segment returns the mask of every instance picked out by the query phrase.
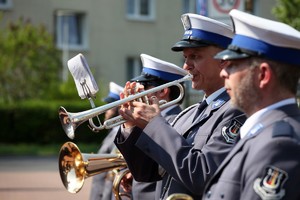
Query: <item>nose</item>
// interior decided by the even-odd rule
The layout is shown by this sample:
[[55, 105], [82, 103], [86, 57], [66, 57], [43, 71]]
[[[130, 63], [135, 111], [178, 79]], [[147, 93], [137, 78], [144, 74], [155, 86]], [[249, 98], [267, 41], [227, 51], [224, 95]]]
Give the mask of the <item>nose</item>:
[[220, 73], [220, 77], [224, 79], [228, 78], [228, 74], [226, 70], [224, 69], [226, 68], [223, 68]]
[[186, 59], [184, 64], [183, 69], [188, 71], [192, 69], [193, 67], [193, 66], [189, 61], [188, 63], [188, 59]]
[[183, 68], [184, 70], [188, 70], [188, 65], [185, 63], [184, 62]]

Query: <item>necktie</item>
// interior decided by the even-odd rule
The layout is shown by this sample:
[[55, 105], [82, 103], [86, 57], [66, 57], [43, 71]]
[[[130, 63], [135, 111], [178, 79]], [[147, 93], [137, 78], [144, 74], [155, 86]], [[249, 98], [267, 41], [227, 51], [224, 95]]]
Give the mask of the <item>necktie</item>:
[[200, 104], [199, 102], [200, 105], [198, 107], [195, 115], [193, 121], [195, 121], [195, 120], [202, 112], [207, 106], [207, 103], [204, 99]]

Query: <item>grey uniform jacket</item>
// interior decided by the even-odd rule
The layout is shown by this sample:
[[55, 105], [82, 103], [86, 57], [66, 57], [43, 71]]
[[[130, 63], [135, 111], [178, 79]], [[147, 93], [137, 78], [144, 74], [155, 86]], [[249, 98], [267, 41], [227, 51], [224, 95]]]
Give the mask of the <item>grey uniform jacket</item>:
[[[155, 199], [155, 195], [156, 189], [160, 189], [161, 183], [161, 181], [155, 182], [157, 181], [151, 182], [138, 182], [134, 180], [133, 179], [132, 188], [132, 200], [153, 200]], [[180, 106], [178, 105], [168, 110], [164, 115], [164, 117], [168, 123], [171, 123], [175, 118], [182, 110]], [[157, 185], [158, 183], [158, 187]]]
[[226, 158], [206, 187], [203, 199], [220, 199], [233, 200], [240, 199], [245, 200], [268, 199], [273, 200], [277, 199], [300, 200], [300, 112], [296, 105], [287, 105], [265, 114], [264, 119], [250, 130], [250, 135], [240, 140]]
[[[197, 111], [197, 106], [187, 111], [183, 115], [179, 114], [178, 120], [174, 120], [174, 128], [165, 121], [163, 117], [158, 116], [151, 120], [144, 130], [135, 128], [125, 141], [120, 129], [116, 137], [115, 143], [125, 158], [129, 168], [134, 177], [138, 181], [154, 181], [163, 179], [163, 187], [167, 186], [166, 189], [161, 191], [164, 199], [172, 193], [184, 193], [189, 194], [196, 199], [201, 198], [206, 180], [211, 177], [217, 168], [231, 149], [235, 142], [235, 138], [240, 126], [245, 122], [245, 115], [237, 110], [232, 108], [229, 102], [229, 97], [227, 93], [223, 91], [199, 116], [193, 123], [193, 118]], [[156, 194], [157, 200], [161, 194]], [[168, 179], [169, 175], [173, 178]], [[161, 168], [165, 170], [158, 170]]]
[[[112, 176], [109, 176], [107, 172], [93, 176], [92, 182], [90, 195], [89, 199], [92, 200], [111, 200], [113, 196], [112, 191], [112, 187], [113, 183]], [[116, 147], [114, 143], [114, 139], [117, 133], [119, 127], [115, 127], [110, 130], [110, 131], [106, 137], [105, 137], [99, 150], [98, 153], [108, 154], [112, 153], [112, 152]]]

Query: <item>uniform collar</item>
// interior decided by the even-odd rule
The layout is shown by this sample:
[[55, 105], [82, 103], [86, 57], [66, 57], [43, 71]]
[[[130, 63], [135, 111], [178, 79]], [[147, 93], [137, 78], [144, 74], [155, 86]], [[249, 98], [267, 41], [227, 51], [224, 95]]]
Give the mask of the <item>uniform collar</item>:
[[252, 129], [256, 127], [257, 129], [256, 125], [261, 121], [263, 117], [262, 116], [267, 113], [269, 112], [285, 105], [291, 104], [295, 104], [296, 102], [297, 101], [293, 98], [289, 98], [278, 102], [262, 109], [258, 111], [252, 115], [247, 119], [242, 127], [241, 126], [240, 135], [241, 139], [243, 139], [247, 134], [251, 132]]
[[205, 100], [206, 101], [208, 105], [213, 101], [222, 93], [225, 91], [225, 88], [223, 87], [221, 88], [210, 95], [208, 97], [204, 96], [203, 100]]

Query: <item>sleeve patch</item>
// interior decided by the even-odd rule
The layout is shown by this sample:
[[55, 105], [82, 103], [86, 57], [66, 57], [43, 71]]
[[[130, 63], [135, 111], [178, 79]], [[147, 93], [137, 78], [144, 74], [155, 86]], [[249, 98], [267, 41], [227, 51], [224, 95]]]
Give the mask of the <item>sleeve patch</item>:
[[263, 177], [259, 178], [257, 178], [254, 182], [253, 188], [258, 195], [264, 200], [278, 200], [285, 196], [285, 189], [282, 188], [284, 184], [288, 178], [288, 174], [284, 171], [280, 169], [273, 166], [269, 166], [265, 169]]
[[242, 123], [241, 123], [235, 119], [230, 122], [229, 126], [224, 126], [222, 129], [222, 134], [226, 141], [226, 142], [231, 144], [235, 143], [235, 140], [238, 135], [240, 131], [240, 129], [242, 125]]

